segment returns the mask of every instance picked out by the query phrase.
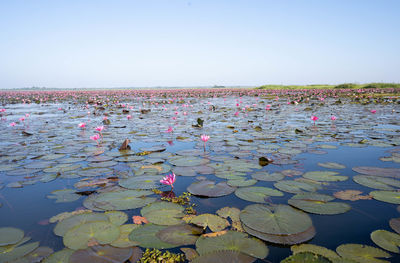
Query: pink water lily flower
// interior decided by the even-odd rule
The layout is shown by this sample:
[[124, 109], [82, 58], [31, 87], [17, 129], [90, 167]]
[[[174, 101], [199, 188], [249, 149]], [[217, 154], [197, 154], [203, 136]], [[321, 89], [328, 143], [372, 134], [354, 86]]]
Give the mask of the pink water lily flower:
[[95, 130], [101, 132], [104, 128], [104, 126], [99, 126], [95, 128]]
[[311, 115], [311, 120], [314, 121], [314, 126], [315, 124], [315, 123], [319, 118], [318, 117], [313, 115], [312, 117]]
[[129, 120], [133, 117], [131, 115], [127, 115], [127, 119]]
[[99, 140], [100, 139], [100, 135], [98, 134], [94, 134], [96, 135], [90, 136], [90, 139], [96, 141], [97, 145], [99, 145], [98, 139]]
[[165, 131], [168, 133], [174, 132], [173, 131], [173, 129], [170, 125], [169, 128]]
[[161, 183], [166, 185], [170, 185], [173, 190], [173, 185], [176, 180], [176, 177], [174, 173], [166, 175], [163, 179], [160, 180]]
[[17, 124], [14, 122], [13, 122], [9, 124], [11, 125], [9, 126], [13, 127]]
[[378, 111], [374, 109], [370, 111], [373, 115], [374, 114]]
[[206, 143], [210, 138], [210, 136], [206, 135], [201, 135], [201, 139], [204, 143], [204, 152], [206, 149]]
[[331, 118], [332, 121], [334, 121], [338, 118], [336, 116], [332, 115]]
[[86, 127], [86, 123], [79, 123], [78, 126], [79, 128], [84, 129]]

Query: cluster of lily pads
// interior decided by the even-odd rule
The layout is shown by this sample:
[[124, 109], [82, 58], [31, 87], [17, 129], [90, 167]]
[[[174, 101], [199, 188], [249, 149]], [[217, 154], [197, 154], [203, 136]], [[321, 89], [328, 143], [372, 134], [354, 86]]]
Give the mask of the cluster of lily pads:
[[[202, 262], [251, 262], [267, 258], [271, 246], [289, 246], [293, 254], [282, 262], [382, 262], [391, 256], [388, 252], [399, 253], [400, 238], [398, 217], [389, 221], [394, 232], [379, 228], [371, 233], [371, 239], [378, 247], [360, 244], [341, 244], [335, 251], [319, 246], [305, 243], [312, 240], [322, 229], [317, 229], [313, 223], [314, 215], [341, 215], [352, 209], [351, 202], [374, 199], [390, 204], [400, 204], [400, 168], [397, 168], [400, 142], [398, 128], [399, 98], [393, 89], [390, 95], [380, 92], [374, 97], [367, 96], [372, 90], [294, 91], [236, 90], [187, 90], [182, 91], [116, 91], [86, 92], [0, 93], [1, 99], [8, 107], [0, 130], [9, 134], [0, 151], [0, 187], [23, 188], [37, 183], [49, 185], [49, 192], [40, 194], [57, 203], [76, 202], [78, 210], [59, 214], [49, 219], [56, 239], [61, 240], [65, 248], [56, 252], [47, 247], [39, 247], [39, 242], [26, 243], [29, 239], [22, 230], [8, 226], [0, 227], [0, 262], [103, 262], [104, 258], [110, 258], [114, 262], [153, 262], [160, 258], [164, 260]], [[346, 166], [338, 162], [320, 161], [318, 170], [304, 170], [303, 154], [312, 154], [316, 158], [342, 147], [389, 147], [388, 156], [375, 156], [392, 167], [355, 166], [350, 173]], [[167, 191], [160, 180], [172, 172], [177, 175], [174, 191], [180, 194], [187, 191], [191, 194], [190, 201], [180, 202], [172, 191]], [[104, 124], [102, 144], [98, 146], [89, 139], [93, 129]], [[9, 122], [29, 109], [30, 122], [9, 127]], [[211, 209], [203, 207], [228, 196], [231, 202]], [[51, 188], [54, 180], [73, 182], [63, 189]], [[122, 143], [128, 137], [130, 148], [119, 150]], [[211, 135], [206, 147], [200, 137], [204, 134]], [[310, 120], [311, 115], [320, 116], [314, 125]], [[77, 125], [84, 122], [86, 129], [76, 129]], [[329, 117], [333, 114], [338, 117], [334, 121]], [[352, 119], [348, 120], [348, 112], [352, 112]], [[377, 109], [373, 115], [370, 108]]]

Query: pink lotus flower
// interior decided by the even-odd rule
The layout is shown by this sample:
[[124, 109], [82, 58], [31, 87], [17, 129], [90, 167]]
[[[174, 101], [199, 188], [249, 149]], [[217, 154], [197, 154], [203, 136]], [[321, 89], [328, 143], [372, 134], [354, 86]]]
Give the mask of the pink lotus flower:
[[131, 115], [127, 115], [127, 119], [129, 120], [133, 117]]
[[165, 131], [168, 133], [174, 132], [173, 131], [173, 129], [170, 125], [169, 128]]
[[378, 111], [374, 109], [370, 111], [373, 115], [374, 114]]
[[13, 122], [9, 124], [11, 125], [9, 126], [13, 127], [17, 124], [14, 122]]
[[237, 117], [239, 114], [238, 110], [237, 113], [236, 111], [234, 115]]
[[173, 185], [176, 180], [176, 177], [174, 173], [173, 173], [171, 174], [170, 174], [166, 176], [162, 179], [160, 181], [161, 183], [166, 185], [170, 185], [173, 190]]
[[90, 136], [90, 139], [96, 141], [96, 142], [99, 147], [99, 141], [98, 140], [100, 139], [100, 135], [98, 134], [94, 134], [96, 135]]
[[30, 118], [30, 114], [27, 113], [27, 114], [24, 115], [28, 118], [29, 116]]
[[314, 126], [315, 124], [315, 123], [319, 118], [318, 117], [313, 115], [312, 117], [311, 115], [311, 120], [314, 121]]
[[2, 113], [7, 111], [5, 110], [7, 109], [3, 108], [1, 110], [0, 108], [0, 112], [2, 112]]
[[210, 136], [206, 135], [201, 135], [201, 139], [204, 143], [204, 152], [206, 149], [206, 143], [210, 138]]
[[332, 121], [334, 121], [338, 118], [336, 116], [332, 115], [331, 118]]
[[101, 132], [104, 128], [104, 126], [99, 126], [95, 128], [95, 130]]
[[79, 128], [84, 129], [86, 125], [86, 123], [79, 123], [78, 126]]

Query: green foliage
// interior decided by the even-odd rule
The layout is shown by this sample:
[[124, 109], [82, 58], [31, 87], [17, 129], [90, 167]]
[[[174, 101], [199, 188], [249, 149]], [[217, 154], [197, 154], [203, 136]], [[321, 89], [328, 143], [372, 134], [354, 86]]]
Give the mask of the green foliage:
[[183, 254], [177, 254], [169, 252], [170, 251], [163, 252], [157, 249], [146, 249], [139, 261], [141, 263], [170, 263], [181, 262], [185, 262], [185, 255]]

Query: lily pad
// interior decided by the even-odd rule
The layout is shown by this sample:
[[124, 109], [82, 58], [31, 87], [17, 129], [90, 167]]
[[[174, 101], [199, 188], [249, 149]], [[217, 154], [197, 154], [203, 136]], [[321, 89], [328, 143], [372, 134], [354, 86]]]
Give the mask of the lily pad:
[[378, 248], [360, 244], [345, 244], [338, 246], [336, 249], [337, 253], [344, 258], [346, 258], [351, 259], [357, 262], [364, 263], [382, 263], [386, 262], [388, 263], [390, 261], [383, 260], [377, 258], [388, 258], [392, 257], [386, 252]]
[[192, 194], [201, 196], [214, 197], [218, 197], [228, 195], [235, 191], [236, 188], [230, 186], [225, 183], [227, 182], [221, 182], [216, 184], [215, 181], [206, 180], [202, 180], [202, 181], [195, 182], [188, 186], [187, 190]]
[[110, 222], [115, 225], [123, 225], [127, 220], [128, 222], [128, 216], [126, 213], [119, 211], [108, 211], [104, 213], [109, 219]]
[[334, 197], [327, 195], [316, 193], [301, 193], [303, 194], [298, 194], [294, 196], [290, 199], [288, 201], [289, 204], [306, 212], [310, 213], [328, 215], [339, 214], [344, 213], [350, 210], [352, 208], [348, 204], [339, 202], [331, 202], [334, 198]]
[[132, 241], [129, 238], [130, 233], [135, 229], [141, 225], [135, 224], [124, 224], [126, 225], [122, 225], [119, 227], [120, 233], [119, 237], [110, 244], [115, 247], [124, 248], [129, 247], [136, 246], [140, 243]]
[[240, 178], [242, 179], [228, 180], [227, 183], [228, 185], [234, 187], [242, 187], [249, 186], [253, 185], [257, 183], [257, 180], [252, 179]]
[[268, 249], [266, 245], [261, 241], [257, 239], [249, 237], [244, 233], [233, 231], [227, 231], [226, 234], [214, 237], [200, 237], [196, 242], [196, 249], [201, 256], [211, 252], [227, 250], [236, 251], [249, 255], [254, 257], [264, 259], [268, 254]]
[[343, 169], [347, 168], [343, 165], [335, 162], [326, 162], [324, 163], [318, 163], [318, 165], [325, 168], [334, 169]]
[[142, 247], [147, 248], [166, 249], [176, 247], [178, 246], [161, 240], [156, 236], [158, 232], [167, 228], [167, 226], [161, 226], [149, 223], [150, 224], [141, 225], [133, 230], [129, 235], [129, 239], [134, 242], [136, 242]]
[[39, 242], [32, 242], [34, 243], [30, 243], [23, 245], [15, 247], [13, 247], [5, 252], [4, 252], [0, 254], [0, 262], [11, 262], [17, 259], [26, 255], [35, 250], [35, 249], [39, 247]]
[[118, 191], [114, 192], [102, 193], [94, 197], [93, 204], [97, 207], [103, 210], [123, 210], [134, 209], [142, 207], [157, 200], [154, 198], [144, 196], [153, 193], [149, 191], [131, 190], [125, 190], [123, 191]]
[[400, 234], [400, 218], [392, 218], [391, 220], [390, 218], [389, 224], [392, 229], [399, 234]]
[[199, 236], [203, 231], [203, 229], [201, 228], [185, 224], [183, 225], [170, 226], [162, 230], [157, 233], [157, 237], [161, 240], [168, 243], [174, 244], [178, 246], [189, 245], [195, 244]]
[[348, 179], [348, 177], [346, 176], [338, 176], [339, 173], [331, 171], [313, 171], [311, 172], [306, 172], [305, 174], [301, 175], [305, 178], [317, 181], [344, 181]]
[[321, 255], [316, 254], [309, 252], [301, 252], [290, 256], [281, 261], [281, 263], [296, 263], [300, 262], [315, 263], [331, 263], [332, 261], [325, 257]]
[[15, 244], [19, 242], [24, 236], [24, 231], [20, 229], [11, 227], [4, 227], [0, 228], [0, 246], [3, 246]]
[[77, 214], [62, 220], [58, 222], [53, 231], [56, 235], [60, 236], [64, 236], [66, 232], [76, 226], [90, 222], [97, 221], [109, 221], [109, 216], [108, 218], [105, 214], [95, 213], [84, 213], [82, 214]]
[[190, 261], [193, 263], [230, 263], [234, 262], [247, 263], [251, 263], [253, 262], [257, 259], [255, 258], [240, 252], [232, 250], [225, 250], [221, 251], [216, 251], [205, 254], [197, 257]]
[[357, 183], [362, 185], [368, 187], [381, 190], [394, 190], [400, 188], [400, 181], [392, 178], [382, 177], [377, 176], [359, 175], [355, 175], [357, 176], [353, 176], [353, 180]]
[[208, 159], [192, 156], [180, 156], [178, 157], [172, 158], [168, 160], [169, 163], [173, 165], [182, 167], [195, 166], [204, 165], [210, 162]]
[[220, 231], [224, 229], [228, 226], [229, 226], [229, 222], [225, 219], [213, 214], [202, 214], [191, 218], [190, 223], [203, 227], [205, 229], [207, 226], [214, 232]]
[[60, 263], [69, 262], [69, 259], [71, 255], [76, 251], [74, 250], [66, 248], [63, 249], [52, 254], [46, 258], [41, 262], [45, 263]]
[[368, 195], [361, 195], [362, 192], [357, 190], [345, 190], [343, 191], [335, 192], [334, 195], [336, 198], [344, 200], [356, 201], [359, 200], [368, 200], [372, 199], [372, 197]]
[[119, 185], [125, 188], [130, 189], [153, 189], [161, 187], [162, 185], [159, 181], [164, 177], [160, 176], [133, 176], [135, 177], [130, 177], [126, 179], [123, 179], [119, 181]]
[[362, 166], [358, 167], [353, 167], [352, 170], [361, 174], [376, 176], [392, 177], [399, 178], [400, 178], [400, 168], [387, 168], [375, 167], [365, 166]]
[[316, 245], [312, 244], [301, 244], [299, 245], [295, 245], [291, 246], [291, 249], [294, 254], [305, 252], [310, 252], [314, 254], [320, 255], [327, 258], [332, 261], [334, 261], [341, 258], [340, 257], [335, 251], [334, 251], [321, 246]]
[[90, 241], [98, 242], [96, 243], [101, 244], [109, 244], [118, 239], [120, 234], [119, 227], [109, 222], [103, 221], [94, 221], [90, 222], [76, 226], [66, 232], [63, 239], [64, 245], [69, 248], [76, 250], [77, 249], [83, 249], [87, 248]]
[[304, 182], [289, 180], [285, 180], [281, 181], [279, 181], [273, 185], [280, 190], [285, 192], [297, 194], [298, 193], [309, 192], [313, 192], [318, 190], [318, 188], [314, 185]]
[[47, 198], [52, 199], [56, 199], [56, 203], [60, 203], [71, 202], [78, 200], [80, 197], [80, 195], [76, 194], [74, 189], [63, 189], [61, 190], [56, 190], [51, 192], [51, 195], [47, 195]]
[[305, 213], [297, 210], [287, 205], [278, 205], [272, 210], [266, 206], [261, 204], [254, 204], [246, 207], [240, 214], [240, 218], [243, 224], [250, 228], [258, 231], [264, 233], [278, 235], [289, 235], [303, 232], [309, 229], [312, 225], [311, 218]]
[[388, 251], [395, 253], [400, 253], [400, 251], [398, 247], [400, 246], [400, 235], [386, 230], [376, 230], [371, 233], [371, 237], [372, 241], [380, 247]]
[[264, 203], [266, 198], [270, 196], [283, 196], [283, 193], [278, 190], [266, 187], [241, 187], [236, 190], [235, 193], [236, 196], [244, 200], [252, 202]]
[[99, 263], [120, 262], [122, 263], [128, 260], [132, 254], [132, 248], [118, 248], [107, 245], [99, 246], [93, 246], [88, 248], [75, 251], [69, 258], [69, 263], [75, 263], [88, 262]]
[[400, 192], [394, 191], [373, 191], [369, 193], [374, 199], [385, 202], [395, 204], [400, 204]]
[[261, 172], [257, 172], [253, 174], [252, 173], [252, 178], [261, 181], [277, 181], [282, 180], [285, 176], [284, 174], [276, 172], [275, 173]]

